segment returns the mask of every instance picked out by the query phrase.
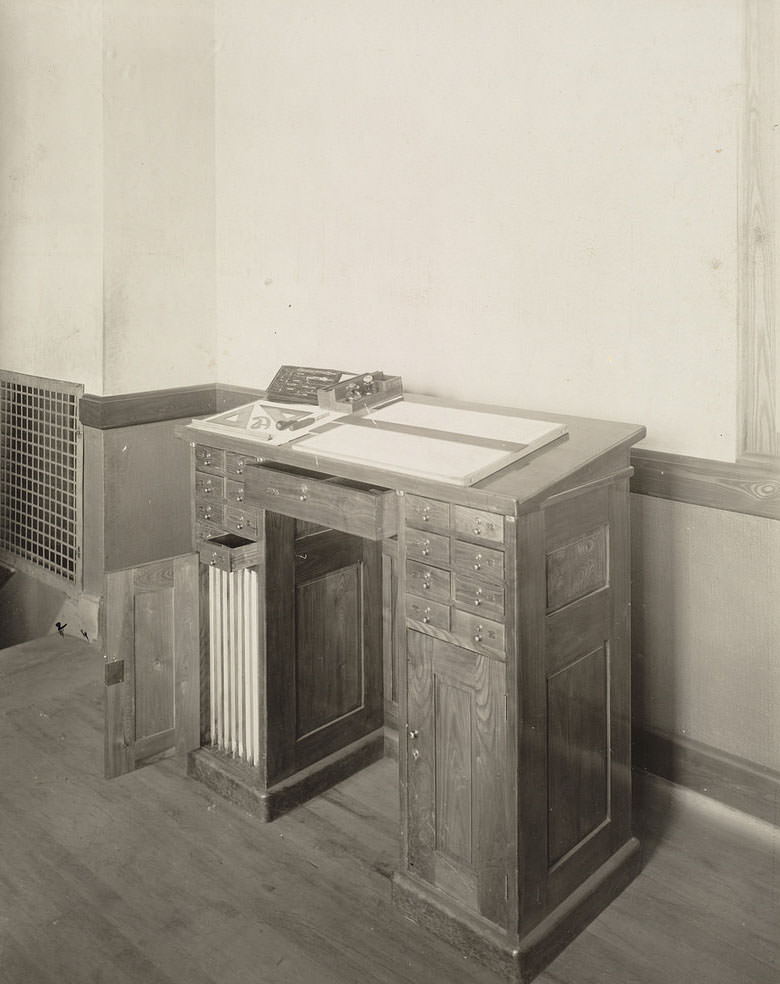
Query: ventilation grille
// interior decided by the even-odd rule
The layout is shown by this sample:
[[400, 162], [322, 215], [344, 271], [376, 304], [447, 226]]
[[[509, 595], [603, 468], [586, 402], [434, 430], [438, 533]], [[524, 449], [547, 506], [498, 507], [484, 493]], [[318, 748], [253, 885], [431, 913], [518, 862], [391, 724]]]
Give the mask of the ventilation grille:
[[81, 476], [81, 450], [78, 422], [78, 401], [83, 392], [81, 385], [0, 371], [0, 554], [22, 560], [54, 577], [80, 586]]

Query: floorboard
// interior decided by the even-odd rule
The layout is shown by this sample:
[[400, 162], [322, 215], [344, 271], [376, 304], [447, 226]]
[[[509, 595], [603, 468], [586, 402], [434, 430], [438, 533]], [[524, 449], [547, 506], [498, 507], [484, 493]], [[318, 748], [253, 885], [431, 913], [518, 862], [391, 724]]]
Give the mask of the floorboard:
[[[181, 764], [172, 759], [112, 781], [102, 779], [102, 659], [97, 647], [57, 635], [0, 651], [0, 984], [435, 984], [498, 984], [498, 978], [404, 919], [390, 904], [390, 877], [398, 858], [398, 815], [395, 762], [384, 760], [271, 824], [263, 824], [184, 775]], [[710, 984], [776, 984], [780, 977], [780, 831], [656, 778], [639, 776], [634, 823], [643, 844], [644, 869], [630, 887], [537, 978], [540, 984], [673, 984], [679, 981], [706, 981]]]

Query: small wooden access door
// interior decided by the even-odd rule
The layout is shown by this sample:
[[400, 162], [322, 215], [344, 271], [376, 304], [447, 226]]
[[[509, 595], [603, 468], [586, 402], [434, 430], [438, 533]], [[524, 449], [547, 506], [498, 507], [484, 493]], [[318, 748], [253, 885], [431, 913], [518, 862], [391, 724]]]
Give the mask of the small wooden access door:
[[105, 647], [105, 776], [111, 779], [176, 752], [186, 753], [200, 746], [198, 555], [188, 554], [106, 574], [102, 633]]
[[408, 864], [412, 873], [500, 926], [507, 926], [510, 855], [510, 822], [509, 787], [506, 781], [506, 668], [503, 662], [408, 629], [407, 636], [408, 670], [408, 743], [411, 761], [408, 772]]

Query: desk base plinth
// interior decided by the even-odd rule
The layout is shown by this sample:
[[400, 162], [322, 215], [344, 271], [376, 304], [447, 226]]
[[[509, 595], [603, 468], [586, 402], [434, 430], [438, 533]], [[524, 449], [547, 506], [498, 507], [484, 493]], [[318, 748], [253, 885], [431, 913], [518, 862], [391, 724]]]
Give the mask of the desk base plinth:
[[203, 747], [189, 754], [187, 765], [188, 775], [204, 783], [220, 795], [246, 810], [264, 822], [269, 822], [324, 791], [368, 765], [383, 758], [385, 741], [384, 729], [380, 728], [276, 784], [264, 786], [259, 770], [216, 749]]
[[458, 905], [456, 901], [440, 893], [412, 874], [395, 873], [392, 884], [392, 899], [399, 910], [414, 922], [448, 942], [467, 957], [485, 966], [515, 984], [528, 984], [604, 909], [616, 898], [638, 873], [640, 866], [640, 846], [637, 838], [632, 838], [536, 927], [520, 940]]

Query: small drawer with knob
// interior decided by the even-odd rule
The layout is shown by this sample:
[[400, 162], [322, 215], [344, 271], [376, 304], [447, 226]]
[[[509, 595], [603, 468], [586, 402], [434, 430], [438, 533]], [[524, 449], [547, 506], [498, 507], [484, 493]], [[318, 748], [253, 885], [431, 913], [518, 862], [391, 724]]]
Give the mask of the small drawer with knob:
[[482, 578], [483, 577], [500, 581], [504, 579], [504, 555], [502, 551], [462, 541], [457, 539], [453, 545], [453, 567], [457, 572]]
[[210, 501], [207, 496], [203, 498], [196, 498], [195, 505], [195, 520], [199, 523], [207, 523], [219, 527], [223, 527], [224, 512], [224, 508], [221, 501]]
[[242, 478], [246, 475], [248, 465], [257, 463], [257, 459], [253, 456], [240, 454], [233, 452], [227, 452], [225, 459], [225, 474], [230, 477], [235, 477]]
[[323, 478], [322, 474], [290, 469], [274, 468], [264, 465], [250, 465], [247, 470], [246, 483], [246, 502], [250, 505], [373, 540], [382, 540], [398, 533], [398, 510], [396, 493], [383, 488], [376, 488], [362, 483], [331, 477]]
[[504, 615], [504, 585], [493, 585], [475, 578], [453, 574], [453, 592], [454, 600], [457, 605], [470, 611], [477, 611], [501, 617]]
[[479, 652], [483, 652], [503, 658], [505, 657], [505, 630], [504, 625], [491, 619], [454, 609], [452, 613], [452, 632], [466, 648]]
[[450, 504], [445, 502], [413, 494], [407, 494], [405, 511], [406, 525], [424, 529], [432, 529], [447, 530], [450, 525]]
[[258, 519], [257, 510], [226, 506], [224, 512], [224, 527], [226, 531], [239, 533], [243, 536], [249, 539], [257, 539], [258, 533]]
[[234, 533], [225, 533], [202, 539], [198, 543], [198, 550], [200, 562], [227, 572], [237, 571], [258, 565], [261, 560], [262, 544]]
[[502, 544], [504, 540], [504, 520], [502, 515], [488, 512], [469, 507], [454, 505], [453, 510], [453, 523], [456, 534], [480, 539]]
[[443, 604], [409, 594], [406, 599], [406, 614], [408, 618], [423, 624], [447, 631], [450, 629], [450, 609], [448, 605]]
[[225, 498], [229, 506], [245, 503], [246, 487], [244, 482], [232, 480], [226, 480], [226, 487]]
[[196, 469], [200, 471], [206, 471], [220, 473], [224, 473], [225, 467], [225, 451], [207, 446], [201, 445], [196, 445], [195, 450], [195, 461]]
[[415, 529], [408, 529], [406, 540], [406, 551], [409, 558], [414, 559], [435, 565], [450, 565], [450, 542], [449, 537], [434, 533]]
[[195, 492], [196, 496], [214, 501], [220, 501], [224, 498], [225, 486], [224, 480], [221, 476], [207, 472], [195, 471]]
[[416, 562], [411, 560], [407, 560], [406, 567], [407, 591], [423, 598], [446, 602], [450, 601], [451, 577], [450, 572]]

